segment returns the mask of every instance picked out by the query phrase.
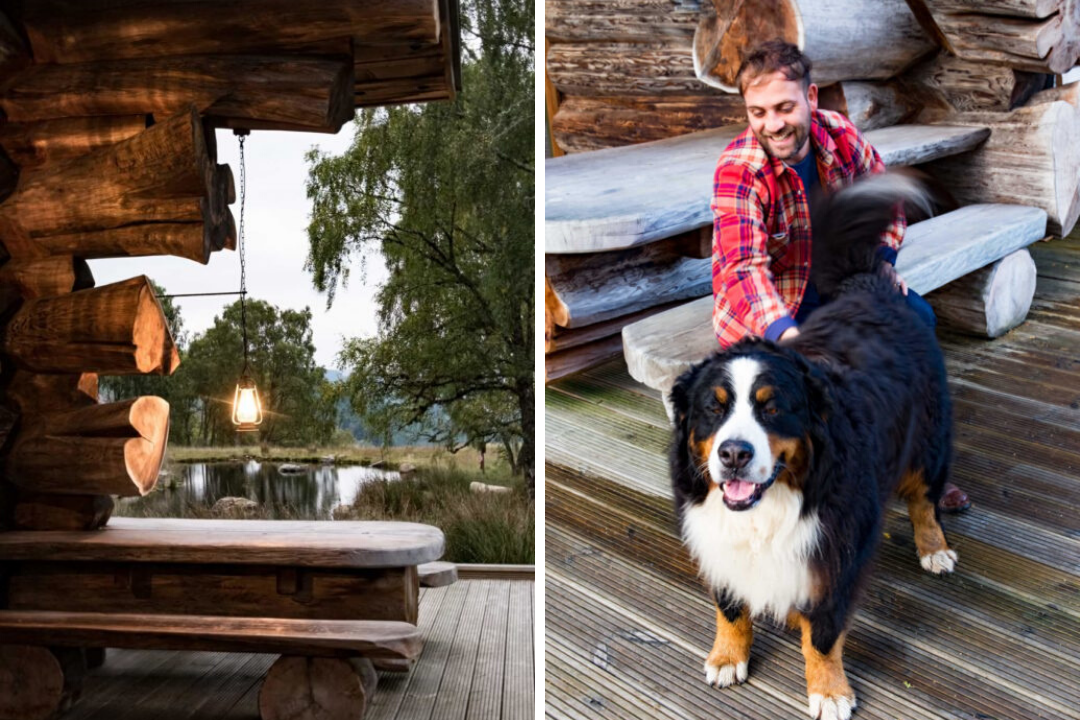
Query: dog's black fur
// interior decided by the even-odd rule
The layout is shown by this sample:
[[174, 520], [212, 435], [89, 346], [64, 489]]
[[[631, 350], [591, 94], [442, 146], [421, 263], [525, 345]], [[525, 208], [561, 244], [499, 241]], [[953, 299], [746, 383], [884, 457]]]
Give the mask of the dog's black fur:
[[[933, 332], [907, 305], [903, 296], [882, 276], [877, 247], [899, 200], [896, 181], [881, 180], [875, 191], [854, 186], [817, 202], [814, 221], [812, 277], [821, 294], [832, 299], [801, 325], [799, 336], [785, 345], [749, 338], [691, 368], [680, 378], [671, 393], [676, 425], [669, 462], [677, 512], [681, 522], [687, 509], [704, 501], [717, 482], [694, 453], [693, 441], [717, 432], [726, 418], [714, 391], [726, 382], [725, 366], [735, 358], [749, 356], [760, 361], [777, 393], [775, 412], [758, 418], [770, 436], [804, 441], [806, 458], [801, 478], [788, 473], [780, 479], [802, 491], [802, 515], [817, 513], [823, 533], [810, 562], [812, 575], [824, 590], [810, 607], [796, 609], [811, 621], [813, 647], [827, 654], [846, 624], [880, 537], [884, 503], [906, 473], [922, 471], [926, 498], [936, 506], [949, 472], [951, 457], [951, 409], [942, 354]], [[729, 621], [737, 616], [741, 601], [739, 587], [716, 587], [713, 592]]]

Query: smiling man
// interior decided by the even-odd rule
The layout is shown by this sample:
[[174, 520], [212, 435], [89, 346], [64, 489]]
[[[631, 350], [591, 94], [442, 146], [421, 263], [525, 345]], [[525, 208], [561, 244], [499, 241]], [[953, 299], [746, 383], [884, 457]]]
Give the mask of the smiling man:
[[[713, 328], [722, 348], [749, 334], [776, 341], [787, 340], [798, 334], [798, 325], [825, 302], [810, 280], [811, 245], [810, 202], [818, 190], [828, 193], [849, 185], [861, 176], [885, 171], [883, 160], [852, 123], [839, 113], [818, 109], [818, 88], [810, 80], [811, 62], [793, 45], [777, 39], [760, 45], [745, 58], [736, 79], [746, 105], [749, 128], [727, 146], [720, 157], [715, 175], [712, 202], [714, 217], [713, 262]], [[882, 238], [883, 269], [916, 313], [932, 327], [937, 323], [932, 309], [924, 299], [909, 289], [893, 267], [907, 224], [901, 210]], [[950, 484], [941, 501], [942, 510], [956, 512], [970, 505], [965, 494]]]

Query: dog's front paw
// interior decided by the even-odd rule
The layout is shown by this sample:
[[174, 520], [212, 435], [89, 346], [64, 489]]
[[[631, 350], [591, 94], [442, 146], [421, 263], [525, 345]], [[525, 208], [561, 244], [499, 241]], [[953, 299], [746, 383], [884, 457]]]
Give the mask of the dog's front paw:
[[934, 574], [952, 573], [958, 561], [958, 554], [954, 551], [950, 549], [948, 550], [941, 550], [920, 557], [920, 564], [926, 570]]
[[849, 720], [856, 705], [855, 695], [847, 696], [842, 695], [834, 696], [827, 696], [820, 694], [810, 694], [808, 710], [810, 717], [816, 720]]
[[711, 657], [705, 662], [706, 681], [710, 686], [721, 688], [729, 686], [735, 683], [741, 683], [746, 681], [748, 677], [748, 661], [734, 662], [714, 661]]

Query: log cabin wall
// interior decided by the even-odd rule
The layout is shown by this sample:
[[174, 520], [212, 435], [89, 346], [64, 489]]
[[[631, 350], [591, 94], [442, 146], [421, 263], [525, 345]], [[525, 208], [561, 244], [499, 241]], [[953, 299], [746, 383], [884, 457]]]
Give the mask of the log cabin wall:
[[[1077, 87], [1053, 88], [1054, 76], [1076, 66], [1080, 52], [1080, 4], [1065, 0], [873, 0], [546, 0], [546, 70], [557, 95], [551, 126], [554, 142], [568, 155], [647, 142], [746, 122], [744, 105], [734, 86], [736, 71], [750, 46], [776, 36], [798, 44], [813, 61], [812, 79], [821, 86], [820, 106], [843, 112], [863, 131], [910, 123], [990, 127], [991, 137], [975, 151], [930, 163], [923, 168], [949, 188], [959, 204], [1010, 203], [1037, 206], [1049, 213], [1048, 232], [1060, 236], [1069, 233], [1080, 214], [1080, 116]], [[657, 240], [655, 249], [597, 252], [583, 246], [573, 255], [547, 254], [545, 338], [549, 381], [621, 355], [620, 328], [666, 307], [673, 299], [708, 295], [709, 240], [687, 244], [685, 238]], [[605, 315], [595, 323], [572, 321], [590, 315], [581, 298], [593, 304], [620, 292], [628, 297], [620, 312], [605, 300]], [[635, 279], [634, 293], [608, 280], [616, 269]]]
[[235, 184], [230, 167], [216, 162], [216, 128], [337, 133], [359, 107], [453, 99], [460, 86], [460, 35], [456, 0], [331, 0], [313, 4], [286, 0], [31, 0], [0, 4], [0, 330], [0, 529], [94, 529], [107, 523], [115, 496], [146, 494], [154, 487], [168, 438], [169, 408], [161, 398], [143, 397], [110, 404], [98, 402], [98, 374], [173, 373], [180, 359], [159, 303], [145, 276], [96, 288], [86, 259], [128, 256], [173, 255], [206, 264], [213, 253], [236, 247]]

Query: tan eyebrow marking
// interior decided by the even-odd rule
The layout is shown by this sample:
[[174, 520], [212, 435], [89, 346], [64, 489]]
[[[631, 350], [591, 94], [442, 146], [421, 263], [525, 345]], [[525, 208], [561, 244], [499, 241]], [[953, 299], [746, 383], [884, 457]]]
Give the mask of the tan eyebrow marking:
[[728, 394], [726, 390], [722, 387], [714, 387], [714, 393], [716, 398], [721, 404], [726, 405], [728, 402]]
[[755, 396], [758, 403], [764, 403], [771, 399], [775, 396], [775, 392], [773, 386], [763, 386], [756, 391]]

